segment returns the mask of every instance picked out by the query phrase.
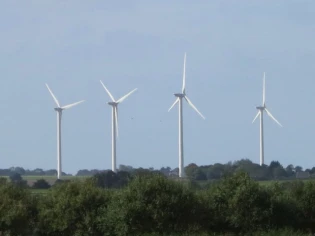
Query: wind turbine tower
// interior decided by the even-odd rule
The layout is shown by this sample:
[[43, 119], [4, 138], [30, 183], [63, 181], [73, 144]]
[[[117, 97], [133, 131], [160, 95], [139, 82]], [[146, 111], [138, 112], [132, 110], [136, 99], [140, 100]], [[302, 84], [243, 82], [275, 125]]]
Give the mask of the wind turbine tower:
[[204, 119], [206, 119], [205, 118], [194, 105], [187, 96], [186, 93], [185, 87], [186, 79], [185, 80], [186, 74], [186, 54], [185, 52], [184, 59], [183, 78], [183, 82], [182, 89], [181, 93], [175, 93], [176, 100], [175, 101], [169, 109], [168, 111], [170, 111], [178, 102], [179, 104], [179, 177], [185, 177], [184, 166], [184, 153], [183, 134], [183, 97], [191, 107]]
[[117, 100], [116, 101], [110, 92], [103, 83], [104, 82], [100, 81], [103, 87], [109, 96], [112, 101], [107, 103], [109, 104], [108, 105], [112, 106], [112, 171], [115, 172], [116, 172], [116, 135], [118, 138], [118, 105], [122, 102], [134, 92], [138, 89], [137, 88], [133, 90], [119, 99]]
[[46, 86], [50, 93], [57, 106], [57, 107], [53, 109], [57, 112], [57, 178], [60, 179], [62, 174], [62, 166], [61, 159], [62, 154], [61, 149], [62, 151], [61, 144], [61, 128], [62, 114], [63, 110], [65, 110], [84, 102], [84, 100], [72, 104], [66, 105], [61, 107], [57, 99], [47, 84], [46, 85]]
[[282, 127], [282, 126], [278, 120], [273, 116], [267, 108], [266, 106], [265, 99], [265, 74], [264, 72], [263, 79], [263, 97], [262, 104], [261, 106], [257, 106], [256, 109], [259, 111], [252, 122], [253, 124], [258, 117], [259, 115], [260, 119], [260, 164], [261, 166], [264, 165], [264, 130], [263, 117], [264, 111], [266, 112], [268, 116], [272, 118], [278, 125]]

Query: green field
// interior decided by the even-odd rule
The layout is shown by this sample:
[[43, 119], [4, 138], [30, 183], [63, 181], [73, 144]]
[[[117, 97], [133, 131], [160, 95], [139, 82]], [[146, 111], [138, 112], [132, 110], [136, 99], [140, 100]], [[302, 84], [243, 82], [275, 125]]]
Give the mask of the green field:
[[[28, 185], [31, 186], [33, 185], [33, 183], [40, 179], [44, 179], [45, 180], [51, 185], [53, 185], [57, 179], [57, 176], [49, 176], [43, 175], [45, 176], [22, 176], [23, 180], [26, 180]], [[90, 176], [62, 176], [61, 180], [76, 180], [85, 179], [89, 177]], [[0, 176], [0, 177], [5, 178], [9, 179], [9, 176]], [[35, 190], [32, 190], [32, 192], [36, 192], [36, 188]]]
[[[43, 175], [45, 176], [23, 176], [21, 177], [25, 180], [33, 180], [44, 179], [48, 181], [49, 180], [54, 180], [54, 182], [57, 178], [57, 176], [49, 176]], [[61, 179], [65, 180], [82, 179], [87, 178], [87, 176], [62, 176]]]

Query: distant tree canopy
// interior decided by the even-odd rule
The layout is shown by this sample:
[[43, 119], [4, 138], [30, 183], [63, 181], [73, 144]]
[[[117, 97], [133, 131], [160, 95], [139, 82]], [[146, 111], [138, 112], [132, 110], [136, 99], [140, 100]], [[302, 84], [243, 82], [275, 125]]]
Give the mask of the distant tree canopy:
[[26, 187], [27, 186], [27, 182], [24, 180], [23, 180], [22, 176], [18, 173], [12, 173], [9, 177], [11, 181], [11, 183], [15, 184], [16, 185], [23, 187]]
[[[241, 171], [248, 173], [251, 178], [258, 180], [277, 180], [292, 179], [296, 178], [296, 173], [303, 172], [303, 168], [299, 166], [288, 165], [287, 167], [283, 167], [279, 161], [272, 161], [270, 165], [266, 165], [260, 166], [259, 164], [255, 163], [248, 159], [243, 159], [233, 162], [229, 162], [225, 164], [220, 163], [216, 163], [211, 165], [204, 165], [198, 166], [197, 164], [193, 163], [188, 164], [185, 168], [186, 175], [189, 179], [198, 181], [215, 180], [221, 179], [223, 177]], [[131, 173], [129, 174], [133, 175], [137, 174], [154, 173], [160, 173], [166, 176], [171, 177], [178, 176], [178, 168], [163, 167], [159, 169], [147, 168], [149, 169], [141, 168], [133, 168], [132, 166], [120, 165], [119, 167], [119, 171]], [[104, 171], [93, 169], [95, 170], [79, 170], [76, 176], [91, 176]], [[304, 170], [310, 174], [310, 177], [315, 177], [315, 167]]]
[[[291, 164], [285, 167], [278, 161], [273, 161], [268, 165], [261, 166], [248, 159], [242, 159], [237, 161], [225, 163], [226, 164], [218, 163], [207, 165], [198, 165], [194, 163], [190, 163], [185, 167], [185, 171], [187, 178], [196, 181], [218, 180], [225, 176], [241, 171], [248, 173], [250, 177], [256, 180], [280, 180], [300, 178], [315, 178], [315, 167], [311, 167], [304, 169], [300, 166], [294, 166]], [[178, 168], [164, 167], [159, 169], [149, 168], [134, 168], [128, 165], [119, 165], [118, 172], [115, 174], [122, 175], [127, 173], [131, 175], [129, 176], [152, 174], [153, 173], [159, 173], [172, 178], [178, 176]], [[13, 176], [17, 174], [21, 176], [57, 176], [57, 171], [53, 169], [45, 170], [38, 168], [31, 170], [26, 170], [21, 167], [12, 167], [8, 169], [0, 169], [0, 176]], [[106, 171], [107, 179], [110, 178], [110, 170], [102, 170], [94, 169], [90, 170], [86, 169], [82, 169], [77, 172], [76, 176], [92, 176], [103, 175]], [[115, 182], [116, 175], [112, 174], [113, 181]], [[63, 172], [63, 176], [70, 175]], [[123, 178], [121, 175], [119, 178]], [[118, 185], [124, 185], [119, 183]]]
[[[16, 173], [20, 174], [22, 176], [57, 176], [57, 172], [55, 169], [45, 170], [38, 168], [37, 168], [33, 170], [25, 170], [24, 168], [20, 167], [10, 167], [12, 168], [4, 169], [0, 169], [0, 176], [9, 176]], [[68, 174], [63, 172], [63, 175], [70, 175]]]
[[130, 173], [123, 171], [119, 171], [118, 173], [112, 172], [110, 169], [109, 171], [105, 171], [95, 174], [92, 178], [92, 179], [96, 186], [103, 188], [120, 188], [126, 185], [128, 185], [127, 184], [131, 178], [131, 177]]
[[11, 182], [15, 182], [22, 181], [23, 180], [21, 175], [18, 173], [12, 173], [9, 177], [11, 181]]
[[[220, 179], [224, 176], [230, 175], [237, 172], [242, 171], [248, 173], [250, 177], [256, 180], [277, 180], [292, 179], [296, 178], [296, 173], [303, 172], [303, 169], [299, 166], [294, 167], [293, 165], [289, 165], [285, 168], [277, 161], [272, 161], [269, 166], [265, 165], [261, 166], [247, 159], [243, 159], [232, 163], [223, 164], [217, 163], [212, 165], [202, 166], [198, 166], [193, 163], [190, 164], [185, 167], [185, 171], [188, 178], [195, 180], [213, 180]], [[307, 171], [310, 175], [315, 177], [315, 169], [314, 167], [311, 169], [307, 169]]]

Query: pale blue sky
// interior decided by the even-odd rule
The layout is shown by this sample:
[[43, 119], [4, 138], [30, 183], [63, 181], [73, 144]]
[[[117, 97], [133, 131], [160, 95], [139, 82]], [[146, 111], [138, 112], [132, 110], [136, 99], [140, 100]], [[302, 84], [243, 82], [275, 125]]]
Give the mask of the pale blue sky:
[[315, 86], [315, 2], [311, 0], [219, 1], [143, 1], [85, 1], [71, 0], [29, 1], [5, 0], [0, 3], [0, 115], [1, 168], [20, 166], [27, 168], [56, 168], [56, 118], [53, 101], [45, 86], [46, 81], [61, 103], [66, 104], [86, 98], [84, 103], [63, 113], [63, 171], [74, 173], [80, 169], [109, 169], [111, 161], [111, 109], [106, 103], [109, 99], [99, 82], [100, 78], [116, 98], [137, 87], [138, 91], [120, 105], [119, 116], [118, 164], [159, 168], [163, 166], [178, 167], [178, 109], [166, 112], [175, 99], [172, 93], [180, 91], [184, 51], [187, 51], [187, 93], [189, 97], [207, 119], [203, 120], [185, 103], [184, 110], [185, 165], [193, 162], [199, 165], [226, 162], [246, 158], [259, 162], [259, 123], [250, 124], [256, 113], [255, 106], [261, 104], [262, 76], [266, 70], [266, 101], [270, 111], [285, 127], [280, 129], [270, 118], [265, 118], [265, 161], [278, 160], [285, 165], [290, 163], [306, 167], [315, 165], [314, 144]]

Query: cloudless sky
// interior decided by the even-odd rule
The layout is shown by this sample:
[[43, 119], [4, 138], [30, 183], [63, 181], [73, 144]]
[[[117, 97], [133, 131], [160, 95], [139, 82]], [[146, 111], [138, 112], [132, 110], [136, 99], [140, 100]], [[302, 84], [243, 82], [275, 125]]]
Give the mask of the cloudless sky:
[[315, 166], [314, 144], [315, 118], [315, 2], [311, 0], [291, 0], [191, 1], [185, 0], [163, 1], [131, 1], [35, 0], [31, 1], [3, 0], [0, 4], [0, 161], [0, 169], [15, 166], [30, 168], [56, 169], [56, 113], [53, 109], [55, 105], [44, 83], [48, 83], [62, 106], [85, 98], [86, 102], [63, 112], [63, 171], [74, 174], [80, 169], [111, 169], [111, 109], [106, 103], [110, 100], [98, 80], [103, 80], [116, 99], [135, 88], [139, 89], [119, 106], [119, 138], [117, 144], [117, 164], [157, 168], [169, 166], [173, 168], [178, 167], [178, 112], [177, 107], [168, 113], [168, 109], [175, 100], [173, 93], [180, 91], [182, 85], [183, 55], [187, 51], [186, 90], [188, 96], [207, 119], [203, 120], [188, 105], [184, 103], [184, 134], [185, 164], [194, 163], [201, 165], [226, 162], [247, 158], [259, 164], [259, 122], [250, 124], [257, 112], [255, 106], [262, 104], [262, 74], [266, 71], [266, 104], [273, 115], [284, 125], [283, 129], [265, 115], [265, 162], [277, 160], [286, 166], [291, 163], [305, 167]]

